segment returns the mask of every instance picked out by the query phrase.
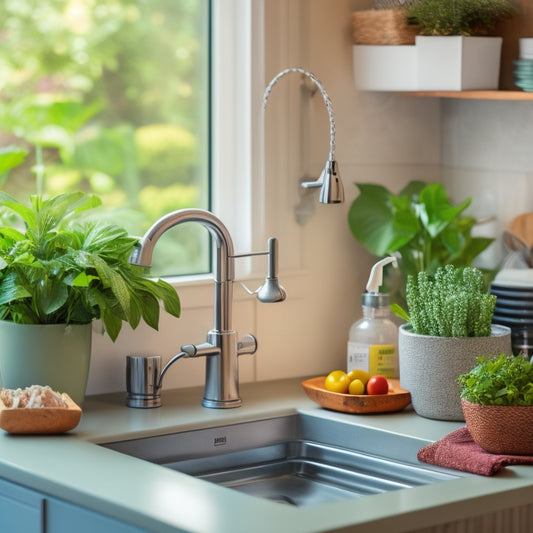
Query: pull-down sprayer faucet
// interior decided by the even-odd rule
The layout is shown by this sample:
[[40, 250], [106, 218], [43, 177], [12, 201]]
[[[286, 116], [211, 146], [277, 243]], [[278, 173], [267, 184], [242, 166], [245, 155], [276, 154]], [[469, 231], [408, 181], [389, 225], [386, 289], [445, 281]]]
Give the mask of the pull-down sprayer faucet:
[[289, 68], [282, 71], [273, 78], [266, 89], [263, 98], [263, 109], [266, 109], [267, 102], [273, 88], [281, 78], [290, 73], [298, 73], [304, 75], [313, 82], [320, 92], [326, 106], [328, 114], [330, 127], [330, 139], [328, 160], [319, 178], [315, 181], [301, 183], [301, 187], [306, 189], [320, 187], [319, 202], [325, 204], [344, 203], [344, 190], [335, 156], [335, 139], [336, 129], [332, 103], [324, 87], [317, 77], [310, 72], [300, 68]]

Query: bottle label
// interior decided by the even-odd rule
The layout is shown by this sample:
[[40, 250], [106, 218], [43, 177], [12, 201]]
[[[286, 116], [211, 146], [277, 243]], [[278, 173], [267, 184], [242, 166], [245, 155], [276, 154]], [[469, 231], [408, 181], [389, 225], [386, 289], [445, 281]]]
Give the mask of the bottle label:
[[359, 369], [367, 371], [371, 375], [375, 375], [379, 374], [389, 378], [397, 378], [398, 376], [396, 349], [394, 344], [375, 344], [371, 345], [357, 342], [348, 342], [348, 347], [347, 368], [348, 372], [354, 369]]

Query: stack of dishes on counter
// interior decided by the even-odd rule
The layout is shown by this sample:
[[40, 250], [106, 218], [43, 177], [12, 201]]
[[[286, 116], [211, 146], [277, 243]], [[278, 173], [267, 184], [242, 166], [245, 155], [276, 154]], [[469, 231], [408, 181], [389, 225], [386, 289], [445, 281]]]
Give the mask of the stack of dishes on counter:
[[493, 319], [493, 323], [507, 326], [511, 328], [512, 336], [512, 348], [515, 355], [522, 353], [529, 357], [533, 356], [533, 269], [507, 269], [500, 271], [491, 285], [491, 291], [497, 298]]

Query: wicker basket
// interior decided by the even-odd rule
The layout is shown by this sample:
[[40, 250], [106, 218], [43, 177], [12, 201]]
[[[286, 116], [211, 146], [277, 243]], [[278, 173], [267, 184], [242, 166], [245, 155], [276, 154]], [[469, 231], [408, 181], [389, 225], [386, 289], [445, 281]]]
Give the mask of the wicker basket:
[[462, 407], [467, 426], [473, 439], [477, 444], [488, 452], [496, 454], [529, 455], [533, 454], [533, 433], [532, 429], [533, 419], [533, 406], [507, 406], [481, 405], [469, 402], [465, 399], [461, 399]]
[[417, 26], [407, 24], [405, 9], [373, 9], [353, 12], [352, 16], [353, 34], [355, 44], [364, 45], [410, 45], [415, 43], [415, 36], [419, 30]]

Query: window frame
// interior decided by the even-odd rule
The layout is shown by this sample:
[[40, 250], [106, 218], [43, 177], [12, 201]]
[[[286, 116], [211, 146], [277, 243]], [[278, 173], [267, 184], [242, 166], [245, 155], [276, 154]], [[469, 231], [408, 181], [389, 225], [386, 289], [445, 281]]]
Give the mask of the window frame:
[[[262, 111], [262, 100], [265, 87], [272, 77], [300, 56], [301, 3], [282, 0], [226, 0], [219, 2], [211, 0], [210, 109], [210, 144], [211, 210], [226, 225], [233, 239], [236, 254], [265, 250], [269, 236], [280, 237], [279, 263], [285, 287], [290, 287], [291, 297], [303, 297], [308, 273], [303, 264], [303, 228], [295, 223], [293, 207], [298, 202], [299, 188], [298, 178], [299, 168], [299, 132], [300, 94], [297, 77], [275, 89], [281, 94], [269, 106], [267, 119]], [[203, 274], [166, 278], [179, 292], [183, 307], [212, 306], [212, 272]], [[237, 278], [253, 288], [264, 280], [265, 264], [259, 259], [239, 259], [235, 264]], [[242, 289], [233, 294], [236, 301], [251, 298]]]

